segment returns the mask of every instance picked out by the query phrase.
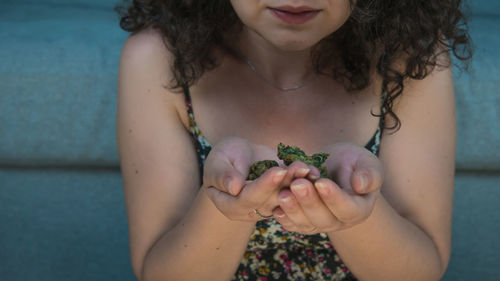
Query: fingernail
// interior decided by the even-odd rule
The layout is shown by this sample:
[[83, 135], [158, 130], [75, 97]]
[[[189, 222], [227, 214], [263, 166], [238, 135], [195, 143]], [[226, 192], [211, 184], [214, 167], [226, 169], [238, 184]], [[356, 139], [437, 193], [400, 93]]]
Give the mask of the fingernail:
[[285, 202], [289, 202], [291, 198], [292, 197], [289, 196], [280, 198], [279, 197], [280, 201]]
[[310, 169], [308, 168], [300, 168], [302, 169], [298, 169], [298, 171], [299, 175], [304, 176], [306, 176], [310, 171]]
[[275, 212], [276, 217], [281, 218], [283, 218], [285, 215], [285, 213], [283, 212]]
[[368, 188], [369, 180], [369, 176], [365, 174], [361, 174], [360, 181], [360, 190], [361, 192], [365, 192]]
[[311, 174], [309, 177], [313, 180], [315, 180], [319, 179], [319, 176]]
[[278, 184], [282, 181], [284, 177], [287, 172], [286, 170], [282, 170], [278, 172], [277, 172], [273, 178], [273, 182], [274, 184]]
[[300, 196], [303, 197], [307, 195], [307, 189], [305, 184], [296, 184], [291, 186], [291, 189]]
[[232, 178], [227, 178], [225, 182], [226, 191], [227, 189], [228, 191], [231, 195], [234, 195], [234, 193], [232, 189], [231, 188]]
[[315, 182], [314, 184], [317, 189], [318, 190], [320, 194], [327, 195], [328, 195], [330, 191], [328, 187], [325, 183], [321, 182]]

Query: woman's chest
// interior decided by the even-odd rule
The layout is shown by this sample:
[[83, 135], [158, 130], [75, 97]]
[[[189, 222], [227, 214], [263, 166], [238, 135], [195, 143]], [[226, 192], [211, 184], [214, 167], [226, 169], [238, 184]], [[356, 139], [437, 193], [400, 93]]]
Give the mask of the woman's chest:
[[237, 96], [221, 94], [215, 95], [207, 92], [203, 93], [195, 90], [190, 93], [191, 118], [188, 114], [188, 108], [184, 98], [178, 100], [177, 109], [184, 127], [188, 130], [193, 123], [189, 119], [193, 119], [201, 133], [213, 146], [221, 139], [228, 136], [236, 136], [244, 138], [254, 143], [275, 147], [281, 142], [303, 148], [306, 153], [313, 153], [318, 151], [326, 145], [337, 142], [353, 142], [363, 147], [376, 131], [378, 124], [378, 117], [373, 116], [372, 113], [378, 113], [379, 99], [373, 95], [359, 94], [358, 96], [350, 95], [340, 98], [332, 96], [319, 95], [307, 97], [285, 96], [273, 97], [249, 94]]

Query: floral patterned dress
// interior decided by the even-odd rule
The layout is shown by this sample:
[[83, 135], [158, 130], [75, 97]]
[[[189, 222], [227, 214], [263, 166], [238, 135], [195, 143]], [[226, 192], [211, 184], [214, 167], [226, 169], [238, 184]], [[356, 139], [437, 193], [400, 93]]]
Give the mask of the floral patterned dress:
[[[357, 280], [340, 258], [325, 233], [306, 235], [285, 230], [273, 217], [257, 222], [239, 266], [232, 279], [234, 281], [246, 280], [251, 281], [268, 281], [275, 280], [282, 281], [329, 280], [333, 281], [342, 280]], [[193, 137], [199, 159], [200, 170], [202, 176], [204, 161], [211, 149], [211, 145], [198, 128], [195, 121], [189, 90], [185, 89], [184, 93], [187, 110], [189, 118], [190, 132]], [[381, 118], [377, 131], [365, 147], [377, 156], [383, 126], [383, 119]]]

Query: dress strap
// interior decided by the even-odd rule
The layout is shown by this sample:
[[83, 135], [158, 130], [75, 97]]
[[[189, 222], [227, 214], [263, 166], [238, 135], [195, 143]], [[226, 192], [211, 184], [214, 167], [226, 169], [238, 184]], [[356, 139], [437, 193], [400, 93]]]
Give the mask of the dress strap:
[[183, 91], [184, 93], [185, 102], [186, 108], [188, 114], [189, 122], [189, 129], [191, 134], [195, 140], [201, 135], [201, 133], [195, 121], [194, 116], [191, 98], [190, 96], [190, 92], [188, 87], [184, 87]]
[[203, 175], [203, 166], [206, 158], [211, 149], [211, 145], [208, 141], [202, 134], [196, 123], [191, 99], [190, 94], [189, 87], [185, 86], [183, 89], [184, 97], [189, 120], [189, 129], [190, 133], [194, 140], [198, 157], [199, 162], [199, 166], [201, 174], [201, 178]]
[[369, 150], [374, 154], [378, 156], [379, 152], [379, 148], [383, 132], [385, 125], [384, 103], [386, 96], [386, 92], [383, 87], [382, 92], [380, 110], [379, 122], [378, 125], [377, 129], [375, 133], [365, 147]]

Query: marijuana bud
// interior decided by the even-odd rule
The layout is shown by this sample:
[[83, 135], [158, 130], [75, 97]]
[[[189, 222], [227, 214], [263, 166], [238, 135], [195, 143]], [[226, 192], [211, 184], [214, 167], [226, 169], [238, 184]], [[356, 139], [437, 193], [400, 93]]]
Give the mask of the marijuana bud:
[[280, 143], [278, 146], [278, 158], [284, 161], [285, 165], [289, 165], [295, 161], [301, 161], [308, 165], [311, 165], [317, 168], [320, 172], [320, 177], [326, 177], [327, 172], [324, 163], [330, 154], [326, 153], [317, 153], [310, 156], [307, 156], [304, 151], [299, 148], [295, 146], [290, 146]]
[[[301, 161], [308, 165], [311, 165], [317, 168], [320, 172], [321, 177], [326, 177], [327, 172], [324, 163], [329, 155], [328, 153], [317, 153], [310, 156], [307, 156], [304, 151], [299, 148], [295, 146], [288, 146], [281, 143], [278, 146], [278, 158], [284, 161], [285, 165], [289, 165], [295, 161]], [[277, 162], [273, 160], [264, 160], [255, 162], [250, 168], [250, 172], [247, 180], [253, 180], [257, 178], [264, 173], [264, 172], [272, 167], [278, 166]]]
[[250, 180], [254, 180], [259, 177], [267, 170], [273, 167], [275, 167], [279, 166], [277, 162], [273, 160], [261, 160], [263, 161], [258, 161], [252, 164], [250, 168], [250, 172], [247, 179]]

